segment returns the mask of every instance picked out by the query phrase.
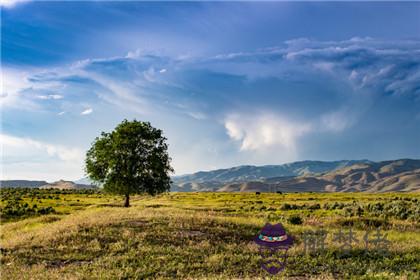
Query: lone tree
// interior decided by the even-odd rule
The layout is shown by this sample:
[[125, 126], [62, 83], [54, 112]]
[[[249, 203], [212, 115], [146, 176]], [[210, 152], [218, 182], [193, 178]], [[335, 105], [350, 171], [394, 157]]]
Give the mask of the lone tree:
[[149, 122], [131, 121], [125, 120], [110, 133], [102, 132], [100, 137], [96, 138], [86, 155], [86, 172], [90, 179], [103, 185], [105, 191], [113, 193], [120, 194], [125, 196], [125, 207], [129, 207], [129, 198], [130, 194], [147, 193], [153, 195], [167, 191], [169, 191], [171, 182], [169, 173], [174, 171], [170, 165], [170, 158], [167, 151], [168, 147], [166, 143], [166, 138], [162, 136], [162, 131], [151, 126]]

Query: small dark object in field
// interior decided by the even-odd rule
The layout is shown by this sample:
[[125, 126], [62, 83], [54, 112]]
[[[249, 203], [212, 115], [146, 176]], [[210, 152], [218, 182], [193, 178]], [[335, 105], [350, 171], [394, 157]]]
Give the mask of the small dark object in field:
[[256, 192], [256, 195], [260, 195], [261, 193], [260, 192]]
[[275, 192], [278, 194], [282, 194], [282, 192], [280, 191]]

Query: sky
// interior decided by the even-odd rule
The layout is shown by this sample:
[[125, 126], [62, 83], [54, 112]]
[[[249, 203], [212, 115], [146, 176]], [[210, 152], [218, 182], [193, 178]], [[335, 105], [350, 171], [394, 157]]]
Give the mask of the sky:
[[74, 180], [84, 177], [84, 157], [92, 142], [103, 131], [109, 132], [124, 119], [146, 121], [163, 131], [169, 145], [169, 152], [176, 175], [248, 164], [255, 165], [278, 164], [301, 160], [371, 159], [376, 161], [403, 158], [420, 158], [420, 2], [99, 2], [41, 2], [1, 0], [1, 68], [2, 74], [0, 143], [2, 148], [1, 179]]

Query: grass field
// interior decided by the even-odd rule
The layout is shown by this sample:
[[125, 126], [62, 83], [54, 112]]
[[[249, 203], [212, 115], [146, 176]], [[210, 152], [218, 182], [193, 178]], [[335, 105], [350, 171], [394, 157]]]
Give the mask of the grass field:
[[[97, 192], [64, 192], [2, 189], [1, 208], [2, 212], [1, 239], [1, 279], [167, 279], [247, 279], [270, 278], [271, 276], [260, 267], [258, 249], [252, 240], [266, 222], [281, 222], [289, 233], [297, 240], [290, 250], [286, 270], [272, 278], [307, 279], [420, 279], [420, 194], [326, 194], [304, 193], [289, 194], [219, 193], [173, 193], [160, 195], [156, 197], [136, 196], [132, 198], [132, 205], [129, 209], [121, 207], [123, 201], [122, 197], [108, 195]], [[379, 227], [386, 236], [391, 245], [386, 255], [371, 248], [364, 250], [363, 236], [366, 230]], [[304, 231], [323, 229], [327, 231], [326, 251], [304, 252], [303, 236]], [[348, 254], [344, 254], [332, 237], [339, 230], [348, 231], [351, 227], [358, 240]], [[49, 207], [49, 211], [37, 211]]]

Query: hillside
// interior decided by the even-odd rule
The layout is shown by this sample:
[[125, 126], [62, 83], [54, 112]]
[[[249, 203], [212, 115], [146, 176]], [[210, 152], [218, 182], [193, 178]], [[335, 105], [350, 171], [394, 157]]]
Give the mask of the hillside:
[[348, 167], [323, 175], [319, 179], [328, 183], [325, 190], [345, 192], [352, 191], [378, 192], [395, 191], [420, 191], [420, 160], [402, 159], [401, 160], [389, 161], [385, 161], [376, 163], [364, 164], [360, 164]]
[[86, 189], [97, 188], [93, 185], [77, 184], [71, 181], [67, 181], [62, 180], [47, 184], [40, 187], [42, 189]]
[[[411, 192], [420, 191], [420, 160], [404, 159], [399, 160], [378, 162], [364, 161], [353, 161], [341, 162], [341, 168], [332, 169], [320, 174], [314, 174], [313, 170], [320, 170], [327, 167], [340, 166], [336, 161], [334, 164], [324, 164], [320, 167], [316, 169], [315, 162], [308, 162], [311, 164], [305, 169], [304, 162], [290, 164], [287, 166], [300, 166], [300, 168], [290, 169], [291, 173], [298, 174], [297, 176], [279, 177], [265, 178], [261, 176], [259, 180], [240, 180], [232, 182], [219, 182], [219, 185], [214, 181], [207, 182], [203, 181], [199, 183], [195, 182], [183, 182], [173, 188], [179, 191], [206, 191], [211, 190], [225, 192], [273, 192], [277, 191], [288, 192], [350, 192], [354, 191], [369, 192], [389, 192], [393, 191], [404, 192]], [[206, 177], [214, 179], [210, 174], [202, 174], [206, 172], [201, 172], [182, 178], [198, 178], [201, 180]], [[224, 170], [225, 177], [234, 178], [233, 174], [226, 174], [235, 168]], [[299, 175], [299, 170], [306, 170], [309, 171]], [[222, 172], [218, 170], [211, 173], [214, 174], [221, 174]], [[260, 170], [266, 167], [259, 167]]]
[[[265, 193], [258, 195], [251, 193], [176, 193], [152, 196], [134, 196], [130, 208], [120, 207], [123, 201], [121, 196], [93, 192], [88, 195], [83, 192], [57, 192], [53, 190], [28, 190], [18, 189], [5, 195], [9, 202], [16, 201], [25, 209], [32, 209], [36, 203], [38, 210], [54, 208], [56, 213], [30, 212], [23, 216], [22, 211], [0, 212], [3, 215], [15, 215], [0, 224], [0, 246], [2, 250], [0, 257], [0, 273], [3, 279], [13, 280], [30, 279], [210, 279], [279, 279], [302, 280], [351, 279], [381, 279], [385, 280], [418, 279], [418, 267], [420, 256], [420, 236], [418, 232], [420, 225], [420, 193], [384, 194], [349, 193], [291, 193], [287, 194]], [[299, 240], [303, 240], [308, 231], [325, 231], [327, 236], [323, 250], [317, 246], [309, 257], [304, 242], [296, 242], [288, 252], [287, 269], [278, 277], [271, 277], [261, 266], [260, 250], [253, 240], [267, 222], [275, 223], [280, 220], [287, 233]], [[365, 248], [364, 235], [374, 225], [381, 226], [380, 234], [390, 242], [386, 252], [380, 253], [372, 246]], [[349, 228], [353, 230], [354, 241], [348, 256], [343, 257], [333, 239], [336, 232], [348, 232]], [[42, 204], [32, 197], [42, 195]]]

